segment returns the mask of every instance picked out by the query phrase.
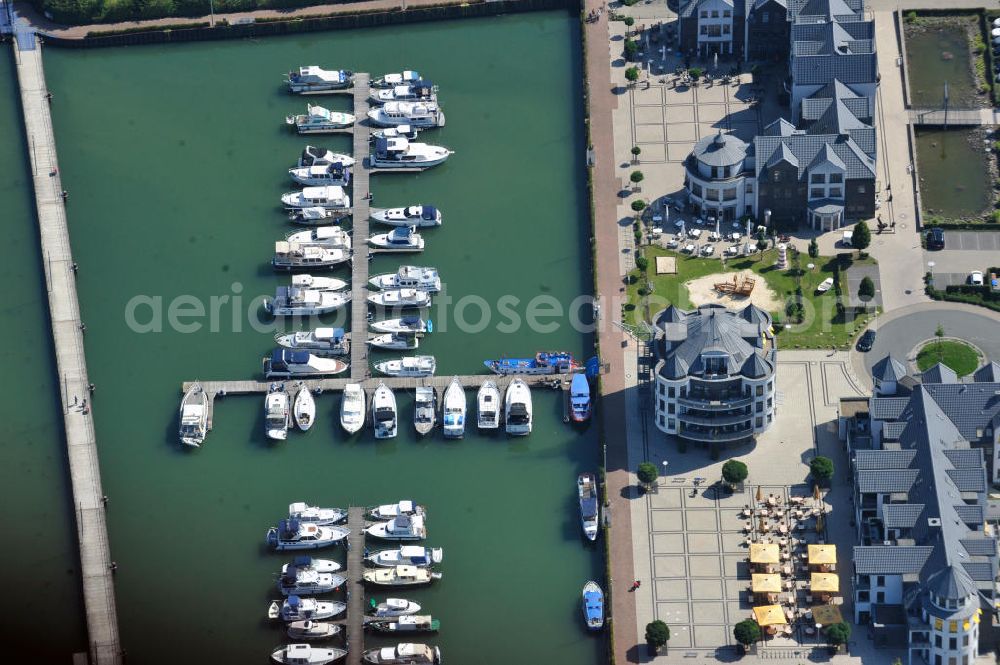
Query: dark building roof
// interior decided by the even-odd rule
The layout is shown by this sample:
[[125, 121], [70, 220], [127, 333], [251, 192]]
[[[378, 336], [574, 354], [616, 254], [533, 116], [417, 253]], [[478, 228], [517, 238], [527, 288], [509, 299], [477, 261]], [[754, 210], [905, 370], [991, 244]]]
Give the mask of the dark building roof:
[[923, 383], [932, 383], [936, 384], [953, 383], [958, 383], [958, 376], [951, 368], [939, 362], [934, 365], [923, 372], [920, 378]]
[[922, 389], [940, 408], [941, 412], [955, 424], [962, 438], [972, 441], [980, 439], [986, 429], [1000, 413], [1000, 383], [980, 383], [931, 384], [924, 383]]
[[764, 128], [763, 135], [774, 136], [789, 136], [795, 133], [803, 133], [802, 130], [798, 130], [795, 125], [784, 118], [779, 118], [773, 121]]
[[872, 470], [903, 469], [910, 468], [915, 457], [915, 452], [911, 450], [861, 450], [856, 452], [855, 465], [858, 470]]
[[858, 491], [862, 493], [875, 493], [879, 494], [900, 493], [908, 493], [913, 486], [919, 473], [917, 469], [895, 469], [891, 473], [884, 470], [862, 470], [857, 472], [857, 481]]
[[924, 508], [924, 504], [888, 504], [883, 507], [883, 523], [886, 528], [905, 529], [912, 529], [915, 525], [921, 514]]
[[761, 173], [783, 161], [798, 167], [798, 180], [803, 180], [808, 166], [813, 163], [818, 153], [829, 148], [844, 164], [847, 179], [875, 179], [875, 161], [861, 149], [850, 136], [802, 134], [793, 134], [788, 136], [769, 136], [759, 135], [754, 138], [754, 151], [755, 173], [760, 179]]
[[696, 160], [709, 166], [729, 166], [740, 165], [745, 160], [747, 153], [747, 144], [736, 136], [729, 134], [723, 134], [720, 130], [717, 134], [704, 137], [695, 144], [692, 153]]
[[874, 46], [874, 21], [850, 21], [829, 20], [821, 22], [797, 22], [791, 26], [791, 71], [794, 85], [826, 85], [835, 78], [847, 84], [874, 83], [877, 77], [877, 59]]
[[942, 598], [953, 600], [960, 600], [976, 593], [976, 587], [969, 575], [964, 569], [952, 565], [928, 575], [925, 585], [928, 591]]
[[895, 382], [907, 374], [905, 366], [890, 354], [876, 362], [872, 368], [872, 375], [875, 380]]
[[872, 419], [881, 420], [898, 420], [901, 414], [906, 407], [909, 401], [909, 397], [872, 397], [869, 410]]
[[853, 551], [853, 558], [855, 570], [858, 574], [875, 575], [907, 574], [918, 573], [924, 566], [935, 548], [928, 546], [892, 546], [878, 545], [876, 546], [854, 546]]
[[901, 435], [903, 430], [905, 427], [905, 423], [901, 422], [887, 422], [883, 424], [882, 431], [882, 439], [888, 441], [897, 441]]
[[975, 382], [1000, 383], [1000, 362], [992, 361], [975, 371], [973, 377]]
[[848, 18], [861, 12], [864, 0], [789, 0], [788, 10], [791, 17], [811, 17], [820, 16], [825, 17], [834, 16], [840, 18]]

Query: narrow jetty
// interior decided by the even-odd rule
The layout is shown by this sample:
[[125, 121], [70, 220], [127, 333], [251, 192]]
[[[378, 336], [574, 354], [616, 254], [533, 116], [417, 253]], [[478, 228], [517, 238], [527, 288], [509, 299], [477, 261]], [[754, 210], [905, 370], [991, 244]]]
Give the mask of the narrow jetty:
[[40, 46], [32, 35], [19, 35], [13, 45], [34, 189], [54, 346], [64, 414], [64, 424], [81, 565], [81, 573], [91, 664], [109, 665], [122, 663], [113, 580], [113, 565], [109, 547], [95, 432], [93, 424], [90, 386], [84, 353], [83, 332], [75, 281], [76, 265], [73, 261], [65, 211], [65, 197], [59, 174], [50, 110], [51, 97], [46, 86]]
[[362, 580], [365, 545], [365, 508], [352, 506], [348, 510], [348, 527], [350, 531], [347, 555], [347, 596], [346, 635], [348, 650], [346, 662], [350, 665], [361, 665], [364, 646], [364, 627], [365, 595]]
[[366, 73], [356, 73], [354, 81], [354, 113], [357, 119], [354, 129], [353, 142], [353, 155], [356, 161], [353, 176], [353, 242], [354, 252], [352, 264], [352, 332], [350, 372], [352, 380], [358, 381], [368, 377], [367, 351], [368, 309], [369, 252], [370, 176], [368, 160], [370, 140], [370, 128], [368, 119], [370, 87], [370, 75]]

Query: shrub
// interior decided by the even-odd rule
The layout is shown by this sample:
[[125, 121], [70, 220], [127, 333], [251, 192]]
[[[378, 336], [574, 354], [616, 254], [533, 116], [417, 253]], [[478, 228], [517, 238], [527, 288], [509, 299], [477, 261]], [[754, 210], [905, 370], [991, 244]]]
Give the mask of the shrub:
[[840, 623], [832, 624], [826, 628], [826, 636], [829, 642], [834, 645], [838, 645], [843, 644], [849, 641], [851, 634], [851, 627], [847, 624], [842, 622]]
[[700, 78], [704, 74], [704, 70], [699, 67], [693, 67], [688, 70], [688, 74], [694, 79]]
[[819, 250], [818, 243], [814, 237], [810, 242], [808, 248], [808, 254], [810, 258], [815, 259], [819, 256]]
[[633, 211], [638, 212], [642, 212], [646, 207], [646, 202], [641, 199], [636, 199], [631, 203], [631, 207]]
[[637, 477], [640, 483], [648, 487], [657, 481], [658, 477], [658, 470], [655, 464], [646, 461], [639, 464], [637, 470]]
[[632, 16], [628, 16], [623, 19], [624, 24], [628, 27], [630, 27], [634, 25], [635, 24], [635, 20]]
[[646, 625], [645, 636], [646, 643], [655, 651], [664, 646], [669, 641], [670, 635], [669, 627], [662, 620], [655, 620]]
[[824, 483], [829, 482], [833, 475], [834, 471], [834, 466], [832, 460], [823, 456], [815, 456], [810, 462], [810, 471], [814, 479]]
[[636, 268], [645, 273], [648, 267], [648, 259], [644, 256], [638, 256], [635, 260]]
[[751, 645], [760, 640], [761, 636], [761, 630], [759, 625], [752, 619], [745, 619], [734, 626], [733, 634], [736, 641], [745, 646]]
[[641, 183], [644, 179], [644, 175], [641, 171], [633, 171], [630, 175], [630, 181], [635, 184]]
[[639, 70], [637, 66], [633, 66], [625, 69], [625, 76], [626, 80], [630, 83], [635, 83], [639, 78]]
[[639, 51], [639, 46], [637, 42], [631, 39], [626, 39], [623, 44], [624, 56], [629, 62], [635, 60]]
[[725, 482], [731, 485], [735, 485], [744, 481], [748, 476], [748, 468], [743, 462], [736, 460], [729, 460], [722, 466], [722, 477]]

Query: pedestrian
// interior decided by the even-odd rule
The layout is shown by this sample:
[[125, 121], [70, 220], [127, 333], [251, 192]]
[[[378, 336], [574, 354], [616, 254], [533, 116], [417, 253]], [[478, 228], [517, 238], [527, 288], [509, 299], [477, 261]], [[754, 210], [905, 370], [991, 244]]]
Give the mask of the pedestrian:
[[76, 406], [78, 402], [78, 396], [74, 395], [73, 406]]

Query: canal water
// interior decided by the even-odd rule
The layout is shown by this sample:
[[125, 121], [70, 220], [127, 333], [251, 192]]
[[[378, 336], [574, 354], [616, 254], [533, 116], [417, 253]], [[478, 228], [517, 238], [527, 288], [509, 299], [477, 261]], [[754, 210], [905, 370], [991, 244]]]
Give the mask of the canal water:
[[953, 219], [980, 217], [990, 204], [992, 195], [988, 158], [979, 130], [953, 128], [946, 130], [931, 130], [917, 129], [916, 134], [918, 173], [920, 178], [921, 200], [925, 214]]
[[[455, 304], [433, 311], [436, 329], [419, 350], [437, 356], [440, 374], [484, 372], [481, 360], [557, 347], [584, 357], [593, 346], [589, 333], [575, 329], [567, 305], [590, 291], [589, 228], [585, 205], [580, 43], [576, 18], [561, 12], [259, 40], [92, 51], [47, 51], [46, 61], [74, 249], [77, 256], [88, 360], [96, 385], [95, 416], [106, 490], [123, 640], [130, 661], [153, 665], [176, 662], [262, 662], [284, 634], [264, 620], [268, 601], [276, 597], [273, 575], [289, 557], [265, 551], [263, 535], [296, 499], [324, 505], [369, 505], [409, 497], [429, 506], [429, 545], [445, 548], [444, 578], [432, 588], [393, 594], [411, 597], [442, 622], [441, 632], [426, 641], [440, 645], [448, 663], [596, 663], [605, 645], [582, 627], [578, 600], [583, 583], [602, 574], [600, 550], [580, 541], [574, 477], [599, 464], [595, 428], [574, 429], [564, 423], [557, 394], [535, 391], [535, 432], [525, 440], [471, 434], [461, 442], [416, 438], [411, 429], [412, 395], [399, 395], [402, 424], [398, 439], [376, 443], [369, 432], [347, 439], [335, 425], [340, 396], [320, 395], [317, 425], [307, 434], [293, 433], [283, 445], [269, 445], [262, 433], [262, 398], [234, 397], [216, 404], [215, 427], [201, 451], [182, 451], [176, 442], [176, 412], [182, 380], [255, 377], [274, 332], [251, 327], [260, 310], [251, 300], [285, 282], [268, 265], [274, 241], [290, 230], [279, 209], [278, 196], [290, 188], [285, 172], [306, 142], [288, 132], [282, 120], [307, 102], [281, 91], [283, 72], [306, 63], [377, 73], [415, 67], [439, 84], [448, 125], [420, 137], [457, 151], [446, 165], [419, 175], [374, 175], [375, 205], [435, 204], [443, 210], [444, 226], [426, 232], [426, 253], [408, 262], [438, 266]], [[214, 295], [219, 314], [170, 322], [170, 312], [211, 309]], [[349, 97], [321, 97], [310, 101], [347, 111]], [[401, 259], [378, 256], [371, 272], [393, 270]], [[312, 141], [348, 151], [347, 137]], [[484, 303], [492, 318], [483, 326]]]
[[5, 398], [0, 401], [0, 512], [0, 532], [5, 533], [5, 546], [0, 549], [0, 564], [9, 589], [6, 601], [0, 607], [0, 641], [3, 645], [6, 662], [68, 663], [72, 653], [86, 650], [79, 569], [63, 431], [59, 390], [48, 324], [46, 286], [40, 269], [42, 265], [15, 71], [9, 47], [0, 56], [0, 126], [7, 129], [0, 141], [0, 207], [3, 211], [5, 236], [0, 253], [0, 279], [5, 286], [0, 312], [0, 363], [7, 368]]

